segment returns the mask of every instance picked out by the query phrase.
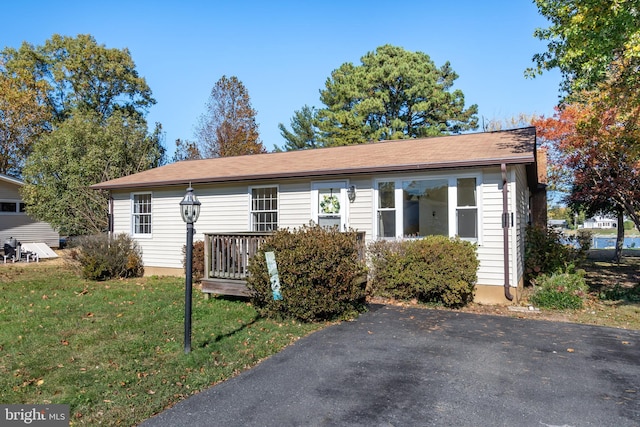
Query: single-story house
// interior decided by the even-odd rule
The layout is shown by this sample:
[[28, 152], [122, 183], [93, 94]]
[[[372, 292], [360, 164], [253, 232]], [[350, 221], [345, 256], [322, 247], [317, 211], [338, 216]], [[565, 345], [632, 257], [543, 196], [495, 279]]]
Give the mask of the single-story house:
[[27, 215], [25, 211], [25, 204], [22, 200], [19, 190], [25, 184], [20, 180], [0, 173], [0, 243], [4, 244], [7, 239], [14, 238], [22, 243], [46, 243], [49, 247], [58, 248], [60, 240], [58, 232], [49, 224], [45, 222], [37, 221]]
[[537, 152], [535, 127], [516, 130], [377, 142], [359, 145], [178, 162], [94, 185], [95, 190], [109, 190], [112, 233], [130, 233], [142, 248], [145, 274], [184, 274], [182, 249], [185, 243], [186, 228], [181, 218], [179, 204], [190, 185], [201, 203], [201, 212], [196, 224], [195, 240], [204, 240], [209, 233], [262, 232], [282, 228], [298, 228], [311, 222], [364, 232], [366, 240], [415, 238], [433, 234], [456, 236], [476, 243], [480, 262], [475, 300], [483, 302], [505, 302], [516, 299], [523, 282], [525, 228], [530, 222], [546, 227], [546, 158], [543, 152]]

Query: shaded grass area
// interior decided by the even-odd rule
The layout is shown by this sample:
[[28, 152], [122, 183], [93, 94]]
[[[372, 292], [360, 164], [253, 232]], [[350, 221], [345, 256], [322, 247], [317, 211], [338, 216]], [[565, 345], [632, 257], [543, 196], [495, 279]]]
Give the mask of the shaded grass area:
[[179, 278], [147, 278], [94, 282], [83, 280], [65, 268], [45, 264], [34, 266], [3, 266], [0, 270], [0, 394], [2, 403], [70, 403], [72, 425], [134, 425], [186, 397], [245, 370], [299, 338], [322, 326], [293, 322], [277, 322], [261, 318], [246, 301], [217, 298], [207, 300], [194, 291], [192, 338], [192, 352], [185, 356], [183, 349], [184, 325], [184, 281]]
[[617, 301], [621, 303], [640, 303], [640, 251], [636, 250], [624, 250], [621, 262], [616, 262], [612, 261], [614, 252], [611, 250], [592, 250], [589, 254], [587, 261], [584, 267], [587, 272], [587, 282], [592, 292], [595, 292], [602, 300]]
[[640, 250], [625, 250], [621, 261], [617, 263], [612, 261], [614, 250], [591, 250], [587, 260], [583, 267], [586, 271], [585, 279], [590, 290], [592, 298], [587, 302], [587, 308], [576, 314], [579, 322], [640, 330]]
[[[563, 310], [543, 309], [539, 312], [533, 313], [518, 313], [516, 317], [525, 317], [542, 318], [547, 320], [566, 321], [594, 325], [640, 330], [640, 250], [624, 250], [621, 263], [613, 263], [614, 250], [602, 249], [589, 251], [587, 260], [579, 267], [585, 270], [585, 280], [588, 287], [588, 294], [584, 300], [584, 307], [576, 310]], [[528, 305], [533, 288], [527, 287], [524, 292], [522, 305]]]

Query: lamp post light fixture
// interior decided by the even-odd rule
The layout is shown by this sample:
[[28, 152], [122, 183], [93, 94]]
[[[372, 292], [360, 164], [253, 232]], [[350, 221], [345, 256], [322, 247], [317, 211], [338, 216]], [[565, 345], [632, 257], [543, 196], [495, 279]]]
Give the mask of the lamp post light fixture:
[[184, 350], [185, 354], [189, 353], [191, 349], [191, 319], [192, 297], [192, 269], [194, 224], [197, 220], [199, 216], [201, 203], [197, 198], [192, 187], [189, 186], [185, 195], [180, 204], [180, 210], [183, 221], [187, 224], [186, 261], [186, 280], [185, 291]]

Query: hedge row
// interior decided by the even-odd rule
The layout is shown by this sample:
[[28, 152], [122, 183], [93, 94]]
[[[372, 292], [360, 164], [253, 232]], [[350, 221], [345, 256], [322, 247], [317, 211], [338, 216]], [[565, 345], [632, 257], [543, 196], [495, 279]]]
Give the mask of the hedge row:
[[[363, 248], [357, 239], [357, 233], [341, 233], [337, 229], [327, 230], [317, 226], [302, 228], [294, 231], [280, 230], [270, 237], [250, 263], [248, 285], [252, 294], [252, 301], [261, 313], [268, 316], [293, 317], [303, 321], [315, 321], [349, 316], [363, 309], [367, 292], [371, 295], [407, 300], [416, 299], [423, 302], [437, 303], [450, 307], [460, 307], [472, 301], [478, 265], [475, 246], [468, 242], [440, 236], [431, 236], [420, 240], [398, 241], [378, 241], [368, 246], [369, 272], [362, 254]], [[281, 288], [282, 300], [274, 299], [264, 252], [275, 252]]]
[[372, 271], [370, 277], [370, 292], [374, 295], [404, 300], [415, 299], [422, 302], [441, 304], [448, 307], [461, 307], [472, 301], [479, 263], [474, 245], [468, 242], [443, 236], [429, 236], [422, 239], [402, 241], [376, 241], [369, 246], [369, 254]]

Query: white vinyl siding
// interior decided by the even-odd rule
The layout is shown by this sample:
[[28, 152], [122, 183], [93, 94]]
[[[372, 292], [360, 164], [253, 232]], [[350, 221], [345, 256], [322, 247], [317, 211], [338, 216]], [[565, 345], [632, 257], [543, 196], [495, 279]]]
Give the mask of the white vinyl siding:
[[[186, 241], [186, 226], [180, 215], [179, 204], [185, 194], [187, 185], [183, 188], [153, 189], [151, 226], [153, 233], [151, 238], [136, 239], [142, 251], [144, 266], [183, 269], [183, 251]], [[217, 233], [249, 231], [249, 204], [246, 185], [222, 185], [215, 187], [194, 185], [194, 191], [201, 204], [201, 211], [198, 220], [194, 225], [194, 241], [204, 240], [204, 233]], [[124, 233], [131, 234], [133, 230], [132, 223], [130, 193], [112, 192], [113, 201], [114, 233]]]
[[[422, 179], [447, 179], [449, 187], [449, 235], [455, 235], [458, 209], [456, 187], [458, 178], [476, 178], [477, 229], [478, 237], [475, 242], [480, 265], [477, 284], [500, 286], [504, 285], [503, 264], [502, 204], [502, 181], [500, 167], [469, 169], [463, 172], [439, 173], [385, 174], [352, 177], [336, 176], [331, 182], [341, 181], [345, 186], [356, 185], [356, 199], [351, 203], [345, 195], [343, 205], [346, 210], [346, 228], [365, 232], [368, 243], [377, 238], [378, 200], [378, 183], [385, 181], [401, 182]], [[277, 182], [269, 181], [250, 183], [204, 185], [194, 185], [195, 193], [202, 204], [200, 216], [195, 226], [194, 241], [203, 240], [205, 233], [227, 233], [251, 231], [251, 188], [278, 186], [278, 227], [292, 229], [308, 225], [314, 218], [317, 206], [312, 195], [313, 184], [322, 182], [316, 179], [292, 179]], [[154, 188], [152, 192], [152, 212], [151, 227], [154, 237], [138, 239], [145, 266], [183, 268], [183, 250], [186, 239], [186, 226], [180, 217], [179, 204], [186, 190], [186, 185], [182, 188]], [[510, 229], [510, 283], [515, 286], [520, 273], [519, 266], [522, 253], [522, 231], [517, 233], [515, 229], [523, 229], [524, 192], [524, 167], [510, 167], [509, 171], [509, 211], [516, 213], [514, 207], [520, 205], [514, 219], [517, 226]], [[114, 201], [114, 232], [132, 233], [130, 192], [124, 190], [112, 194]], [[395, 191], [403, 192], [397, 183]]]
[[3, 216], [0, 222], [0, 242], [4, 243], [5, 240], [11, 237], [23, 243], [31, 243], [42, 242], [53, 248], [59, 247], [59, 233], [51, 227], [51, 225], [45, 222], [35, 221], [27, 215], [23, 214], [11, 215]]
[[20, 200], [21, 196], [19, 191], [20, 185], [9, 182], [0, 179], [0, 200]]
[[501, 173], [499, 168], [492, 168], [484, 171], [483, 176], [483, 182], [480, 189], [482, 200], [482, 214], [480, 215], [482, 226], [482, 244], [477, 246], [477, 252], [480, 263], [480, 267], [478, 271], [478, 283], [484, 285], [493, 285], [502, 286], [504, 281], [502, 213], [502, 194]]
[[23, 243], [31, 243], [42, 242], [53, 248], [59, 247], [59, 233], [48, 223], [35, 220], [27, 215], [24, 211], [24, 204], [21, 200], [19, 189], [22, 185], [16, 182], [0, 179], [0, 200], [6, 203], [5, 209], [10, 210], [14, 207], [15, 211], [0, 213], [0, 243], [11, 237]]
[[312, 212], [310, 194], [310, 181], [288, 181], [279, 185], [279, 198], [280, 202], [279, 219], [279, 228], [286, 229], [291, 229], [299, 228], [305, 225], [309, 225], [312, 218]]
[[515, 221], [514, 228], [514, 241], [513, 245], [516, 250], [515, 265], [514, 269], [516, 285], [523, 276], [526, 230], [529, 220], [529, 214], [530, 210], [529, 203], [530, 193], [527, 184], [526, 170], [524, 166], [515, 166], [516, 195], [516, 211], [514, 214]]
[[356, 190], [356, 199], [352, 202], [348, 202], [348, 210], [347, 229], [365, 233], [365, 239], [370, 241], [373, 237], [375, 214], [373, 210], [374, 205], [373, 198], [374, 193], [373, 186], [373, 181], [370, 176], [365, 178], [351, 179], [347, 185], [354, 185]]
[[[499, 168], [485, 169], [483, 177], [482, 194], [483, 201], [482, 206], [481, 222], [483, 229], [483, 244], [479, 245], [477, 251], [480, 262], [480, 267], [478, 271], [478, 284], [504, 286], [504, 261], [502, 215], [503, 209], [502, 176]], [[516, 231], [517, 219], [518, 215], [514, 210], [516, 203], [516, 191], [518, 187], [515, 181], [516, 176], [513, 167], [507, 166], [508, 187], [508, 212], [514, 214], [514, 227], [509, 227], [509, 281], [511, 286], [517, 286], [520, 268], [518, 259], [519, 255], [518, 245], [520, 237]]]

